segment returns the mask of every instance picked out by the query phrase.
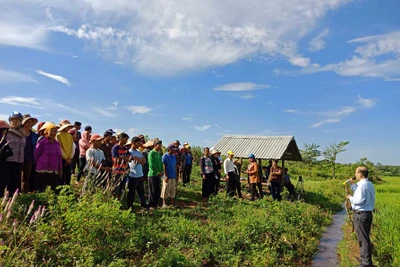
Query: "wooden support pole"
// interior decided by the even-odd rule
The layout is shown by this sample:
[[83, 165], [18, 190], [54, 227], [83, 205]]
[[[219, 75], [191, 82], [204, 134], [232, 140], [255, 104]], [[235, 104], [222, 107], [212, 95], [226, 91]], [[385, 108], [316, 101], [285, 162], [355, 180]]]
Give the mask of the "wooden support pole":
[[281, 185], [283, 189], [284, 183], [284, 174], [285, 176], [284, 172], [285, 166], [285, 161], [286, 160], [282, 159], [282, 178]]

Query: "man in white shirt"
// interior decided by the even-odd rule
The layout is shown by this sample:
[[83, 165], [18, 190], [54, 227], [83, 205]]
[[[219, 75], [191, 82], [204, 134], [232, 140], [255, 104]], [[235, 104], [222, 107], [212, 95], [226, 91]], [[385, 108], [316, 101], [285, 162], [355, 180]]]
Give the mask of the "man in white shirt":
[[234, 196], [235, 192], [235, 186], [236, 178], [235, 171], [234, 160], [233, 162], [234, 155], [233, 151], [228, 151], [228, 158], [226, 159], [225, 160], [223, 164], [224, 168], [224, 172], [226, 176], [227, 185], [226, 190], [227, 195], [230, 196]]
[[354, 192], [353, 196], [348, 195], [347, 197], [350, 201], [353, 211], [353, 218], [354, 228], [356, 233], [360, 248], [361, 264], [360, 266], [373, 266], [372, 261], [372, 255], [370, 237], [370, 233], [372, 221], [373, 217], [372, 212], [374, 210], [375, 200], [375, 192], [374, 188], [372, 184], [368, 178], [368, 171], [367, 167], [361, 166], [356, 169], [355, 176], [359, 182], [356, 184], [352, 184], [351, 188]]

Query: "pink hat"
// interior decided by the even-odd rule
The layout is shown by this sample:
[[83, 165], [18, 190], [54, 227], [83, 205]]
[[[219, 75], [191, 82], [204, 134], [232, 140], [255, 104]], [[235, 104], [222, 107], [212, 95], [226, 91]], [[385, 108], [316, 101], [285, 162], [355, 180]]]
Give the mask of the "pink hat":
[[95, 134], [91, 136], [90, 141], [90, 142], [103, 140], [103, 137], [102, 136], [98, 134]]
[[8, 123], [4, 120], [0, 120], [0, 128], [9, 129], [10, 127]]

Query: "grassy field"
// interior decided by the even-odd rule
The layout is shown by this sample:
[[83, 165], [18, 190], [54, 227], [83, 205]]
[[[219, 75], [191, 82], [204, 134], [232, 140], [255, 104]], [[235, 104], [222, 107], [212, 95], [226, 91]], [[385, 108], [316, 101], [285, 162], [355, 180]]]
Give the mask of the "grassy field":
[[[201, 202], [201, 181], [195, 171], [192, 184], [188, 186], [178, 185], [178, 208], [152, 211], [141, 211], [137, 205], [134, 213], [124, 209], [124, 205], [101, 192], [81, 198], [77, 197], [76, 191], [69, 187], [64, 188], [58, 196], [49, 191], [43, 194], [22, 195], [16, 201], [9, 218], [0, 222], [0, 266], [6, 266], [308, 266], [317, 249], [320, 236], [331, 221], [330, 214], [341, 209], [340, 204], [344, 198], [340, 181], [305, 181], [306, 198], [304, 202], [273, 202], [269, 196], [259, 201], [235, 200], [226, 197], [222, 189], [220, 194], [207, 202]], [[25, 215], [32, 200], [35, 200], [34, 210], [38, 209], [40, 205], [46, 205], [46, 212], [33, 223]]]
[[[373, 261], [375, 265], [380, 267], [382, 266], [393, 267], [400, 266], [400, 229], [399, 225], [400, 219], [400, 204], [399, 200], [400, 196], [400, 177], [383, 177], [383, 183], [375, 184], [376, 196], [376, 210], [374, 214], [373, 225], [371, 232], [371, 239], [374, 247], [373, 252]], [[339, 253], [342, 259], [342, 266], [354, 266], [359, 256], [359, 249], [355, 234], [351, 232], [351, 226], [347, 223], [344, 227], [345, 236], [339, 247]]]

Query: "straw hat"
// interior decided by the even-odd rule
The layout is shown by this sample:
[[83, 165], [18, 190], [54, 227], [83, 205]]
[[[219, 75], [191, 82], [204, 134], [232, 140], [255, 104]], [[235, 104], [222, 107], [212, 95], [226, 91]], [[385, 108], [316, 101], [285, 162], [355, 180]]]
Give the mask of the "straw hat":
[[62, 131], [68, 128], [72, 128], [75, 126], [68, 120], [63, 120], [60, 122], [60, 126], [59, 131]]
[[43, 131], [48, 128], [57, 128], [58, 130], [59, 126], [54, 124], [55, 123], [49, 122], [45, 122], [38, 130], [38, 132]]
[[38, 119], [33, 117], [32, 118], [30, 114], [24, 114], [23, 116], [22, 125], [23, 125], [29, 120], [33, 120], [34, 122], [32, 126], [36, 125], [38, 123]]
[[151, 140], [149, 140], [142, 146], [146, 147], [150, 147], [154, 146], [154, 142]]
[[211, 152], [212, 155], [217, 154], [221, 153], [218, 151], [219, 150], [213, 149]]

